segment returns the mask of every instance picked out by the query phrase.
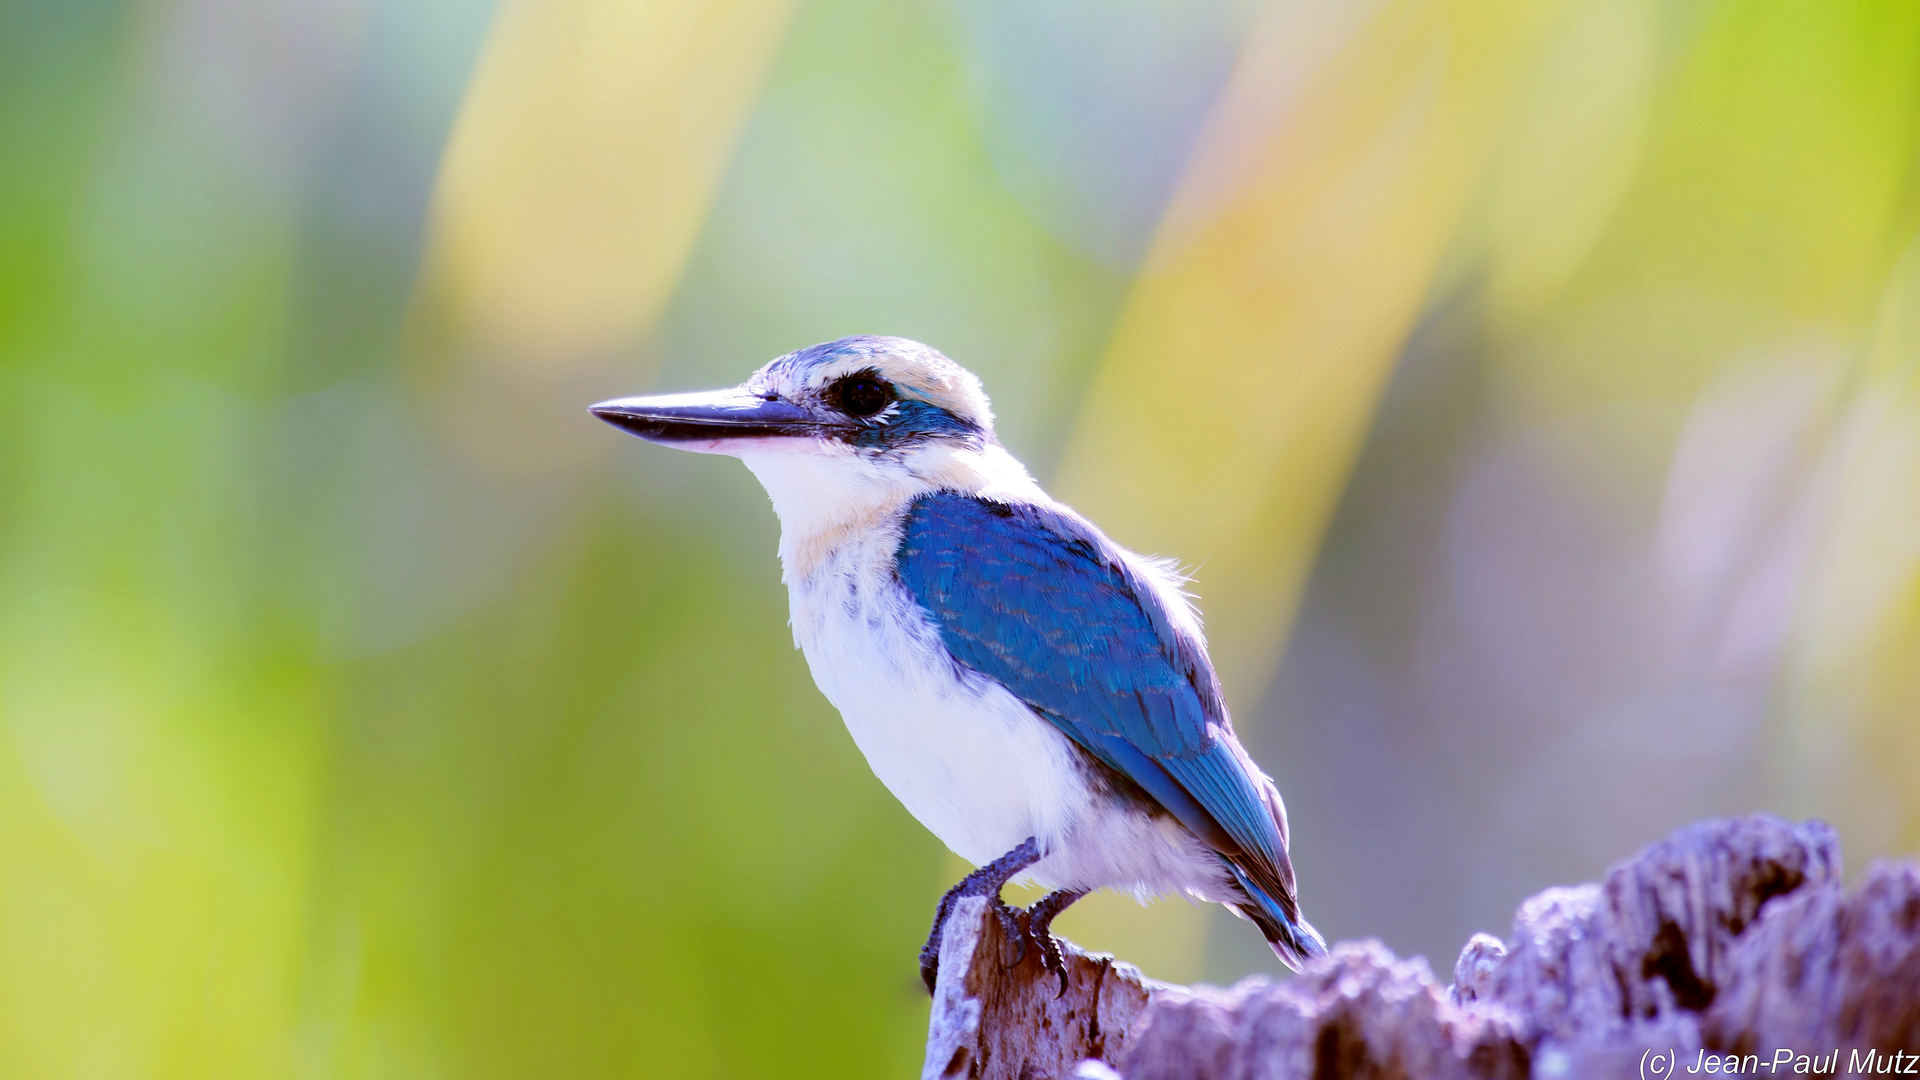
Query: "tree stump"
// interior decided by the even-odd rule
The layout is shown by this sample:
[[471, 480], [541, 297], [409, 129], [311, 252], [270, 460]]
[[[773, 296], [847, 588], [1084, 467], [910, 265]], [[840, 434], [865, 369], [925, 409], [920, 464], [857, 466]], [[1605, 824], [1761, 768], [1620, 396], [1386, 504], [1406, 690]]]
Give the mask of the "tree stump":
[[1070, 1076], [1083, 1060], [1116, 1061], [1124, 1054], [1153, 994], [1173, 988], [1144, 978], [1135, 967], [1060, 942], [1068, 976], [1066, 988], [1041, 965], [1037, 949], [1031, 949], [1016, 967], [1004, 963], [1016, 953], [982, 897], [958, 900], [945, 926], [922, 1080], [960, 1080], [987, 1077], [1029, 1078]]
[[1065, 993], [1032, 955], [1007, 968], [1013, 949], [978, 898], [957, 904], [945, 932], [923, 1080], [1063, 1080], [1068, 1077], [1180, 1080], [1638, 1078], [1716, 1073], [1825, 1076], [1920, 1074], [1920, 864], [1875, 864], [1852, 895], [1843, 891], [1838, 840], [1829, 826], [1754, 816], [1690, 825], [1611, 869], [1602, 883], [1547, 890], [1520, 905], [1507, 941], [1478, 933], [1464, 946], [1449, 986], [1438, 983], [1424, 957], [1400, 960], [1376, 940], [1340, 943], [1291, 980], [1250, 978], [1229, 989], [1172, 986], [1145, 979], [1131, 966], [1063, 944], [1070, 977]]

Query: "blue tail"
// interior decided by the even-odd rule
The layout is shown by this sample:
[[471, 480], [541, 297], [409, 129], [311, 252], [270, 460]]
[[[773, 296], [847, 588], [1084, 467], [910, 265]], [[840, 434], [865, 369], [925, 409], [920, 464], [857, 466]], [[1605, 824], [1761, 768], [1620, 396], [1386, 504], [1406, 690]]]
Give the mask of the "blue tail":
[[1289, 969], [1298, 972], [1307, 960], [1327, 954], [1327, 946], [1318, 931], [1299, 914], [1297, 903], [1284, 903], [1256, 884], [1244, 870], [1230, 860], [1223, 859], [1251, 902], [1234, 907], [1259, 928], [1278, 957]]

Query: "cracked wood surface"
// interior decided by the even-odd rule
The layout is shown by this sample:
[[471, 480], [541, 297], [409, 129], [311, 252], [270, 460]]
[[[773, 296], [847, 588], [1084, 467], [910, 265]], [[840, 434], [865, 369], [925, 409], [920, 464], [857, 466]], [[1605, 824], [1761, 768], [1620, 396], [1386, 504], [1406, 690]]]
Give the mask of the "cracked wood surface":
[[[1603, 882], [1548, 890], [1522, 903], [1507, 941], [1477, 933], [1460, 953], [1450, 985], [1438, 982], [1424, 958], [1399, 959], [1377, 941], [1343, 942], [1292, 980], [1248, 979], [1230, 989], [1173, 986], [1146, 980], [1131, 966], [1065, 945], [1070, 980], [1065, 994], [1032, 954], [1016, 967], [1001, 967], [1012, 950], [979, 898], [961, 902], [946, 926], [923, 1080], [1063, 1080], [1068, 1077], [1137, 1080], [1303, 1080], [1427, 1078], [1638, 1077], [1654, 1052], [1683, 1071], [1705, 1055], [1738, 1054], [1762, 1064], [1788, 1052], [1776, 1074], [1792, 1074], [1802, 1055], [1812, 1059], [1802, 1073], [1845, 1074], [1849, 1051], [1920, 1055], [1920, 864], [1875, 864], [1851, 895], [1843, 889], [1838, 841], [1829, 826], [1755, 816], [1690, 825], [1611, 869]], [[1838, 1060], [1821, 1070], [1819, 1057], [1839, 1050]]]
[[1105, 955], [1089, 954], [1063, 939], [1060, 944], [1069, 979], [1063, 992], [1056, 977], [1041, 966], [1038, 949], [1030, 948], [1018, 966], [1003, 965], [1014, 953], [997, 920], [989, 915], [985, 897], [959, 899], [944, 930], [922, 1080], [1004, 1077], [1013, 1080], [1070, 1076], [1084, 1060], [1112, 1061], [1122, 1057], [1151, 996], [1164, 985], [1145, 979], [1137, 969]]

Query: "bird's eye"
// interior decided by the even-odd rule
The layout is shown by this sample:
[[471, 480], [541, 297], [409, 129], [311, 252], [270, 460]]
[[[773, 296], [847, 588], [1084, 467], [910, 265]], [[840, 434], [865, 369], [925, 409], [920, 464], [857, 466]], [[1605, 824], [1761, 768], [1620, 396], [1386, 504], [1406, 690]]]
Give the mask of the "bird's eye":
[[862, 418], [870, 417], [884, 410], [893, 399], [892, 387], [883, 381], [867, 376], [851, 376], [835, 382], [832, 391], [833, 402], [840, 410], [853, 417]]

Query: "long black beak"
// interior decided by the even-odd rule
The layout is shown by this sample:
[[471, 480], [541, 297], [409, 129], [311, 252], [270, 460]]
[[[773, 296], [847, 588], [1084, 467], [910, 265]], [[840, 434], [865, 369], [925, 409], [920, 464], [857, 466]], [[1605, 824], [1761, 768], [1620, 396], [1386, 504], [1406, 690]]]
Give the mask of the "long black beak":
[[819, 434], [830, 426], [806, 408], [737, 389], [689, 394], [616, 399], [590, 406], [590, 411], [600, 419], [649, 441], [666, 444], [713, 443], [734, 440]]

